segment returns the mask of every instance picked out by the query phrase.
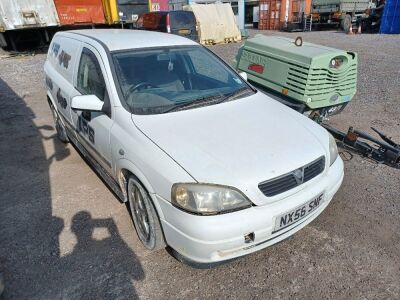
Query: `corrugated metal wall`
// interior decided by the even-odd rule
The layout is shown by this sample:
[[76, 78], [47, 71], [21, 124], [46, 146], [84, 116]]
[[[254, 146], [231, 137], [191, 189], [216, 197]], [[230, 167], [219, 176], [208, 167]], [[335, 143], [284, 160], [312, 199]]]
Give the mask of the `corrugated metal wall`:
[[400, 1], [398, 0], [386, 0], [383, 15], [381, 19], [380, 33], [391, 34], [399, 34], [400, 32]]
[[260, 0], [260, 5], [259, 14], [260, 12], [259, 24], [258, 28], [262, 30], [272, 30], [279, 29], [280, 25], [279, 22], [281, 11], [281, 0]]
[[28, 28], [42, 27], [55, 26], [59, 25], [59, 19], [54, 5], [53, 0], [0, 0], [0, 27], [2, 27], [0, 31]]
[[308, 15], [311, 9], [311, 0], [260, 0], [259, 17], [259, 29], [266, 30], [273, 30], [282, 29], [287, 22], [295, 22], [301, 19], [303, 14]]
[[61, 25], [91, 24], [105, 24], [105, 17], [102, 0], [54, 0], [54, 1], [58, 14]]

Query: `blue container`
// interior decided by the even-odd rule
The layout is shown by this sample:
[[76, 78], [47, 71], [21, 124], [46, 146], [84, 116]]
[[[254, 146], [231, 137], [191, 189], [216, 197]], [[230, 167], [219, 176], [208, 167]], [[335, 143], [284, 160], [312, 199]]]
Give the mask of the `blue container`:
[[400, 0], [386, 0], [383, 15], [381, 20], [380, 33], [389, 34], [399, 34], [400, 32]]

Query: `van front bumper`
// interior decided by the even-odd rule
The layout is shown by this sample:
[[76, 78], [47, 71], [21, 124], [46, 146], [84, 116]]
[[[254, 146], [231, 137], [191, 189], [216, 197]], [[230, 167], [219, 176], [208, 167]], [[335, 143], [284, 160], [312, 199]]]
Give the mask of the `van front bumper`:
[[[254, 206], [250, 208], [235, 212], [211, 216], [200, 216], [187, 213], [175, 207], [168, 201], [157, 195], [153, 195], [158, 207], [162, 210], [161, 222], [167, 244], [188, 260], [200, 263], [212, 263], [230, 259], [249, 254], [272, 245], [285, 239], [310, 223], [326, 208], [341, 185], [344, 176], [343, 169], [343, 162], [339, 156], [335, 162], [324, 175], [312, 185], [288, 197], [270, 204], [259, 206]], [[274, 233], [275, 221], [277, 217], [313, 199], [322, 193], [324, 194], [323, 202], [315, 211], [286, 228]], [[250, 234], [254, 237], [252, 241], [245, 241], [245, 236]]]

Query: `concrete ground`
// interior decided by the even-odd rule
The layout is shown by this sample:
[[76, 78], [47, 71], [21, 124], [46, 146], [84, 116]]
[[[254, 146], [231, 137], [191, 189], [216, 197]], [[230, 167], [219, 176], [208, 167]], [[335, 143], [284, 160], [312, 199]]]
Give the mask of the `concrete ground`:
[[[253, 254], [212, 269], [198, 270], [176, 261], [167, 251], [149, 252], [142, 247], [136, 235], [126, 206], [120, 203], [71, 145], [62, 144], [56, 138], [51, 114], [46, 102], [43, 75], [44, 53], [33, 56], [0, 59], [0, 270], [4, 274], [5, 291], [2, 297], [6, 299], [108, 298], [113, 299], [138, 298], [147, 299], [206, 298], [239, 299], [304, 298], [309, 299], [400, 298], [400, 171], [370, 163], [359, 157], [345, 163], [345, 181], [330, 205], [315, 221], [286, 241]], [[301, 33], [304, 40], [359, 52], [359, 84], [357, 96], [340, 116], [332, 118], [331, 123], [345, 130], [350, 125], [367, 131], [372, 124], [400, 141], [400, 67], [400, 36], [366, 35], [350, 36], [335, 32]], [[228, 44], [210, 48], [230, 63], [240, 44]], [[299, 34], [263, 32], [294, 37]]]

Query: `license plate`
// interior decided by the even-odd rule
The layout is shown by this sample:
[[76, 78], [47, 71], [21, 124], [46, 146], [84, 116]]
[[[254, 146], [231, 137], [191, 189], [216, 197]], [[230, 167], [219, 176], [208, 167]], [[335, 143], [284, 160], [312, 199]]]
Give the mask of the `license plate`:
[[323, 193], [318, 196], [314, 198], [306, 203], [296, 208], [277, 217], [275, 223], [275, 227], [274, 232], [276, 232], [289, 226], [304, 218], [308, 215], [313, 212], [320, 206], [323, 201]]
[[190, 34], [191, 30], [187, 29], [181, 29], [180, 31], [179, 29], [179, 34], [187, 35]]

